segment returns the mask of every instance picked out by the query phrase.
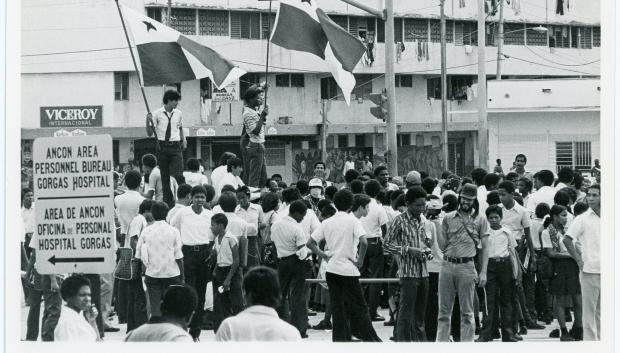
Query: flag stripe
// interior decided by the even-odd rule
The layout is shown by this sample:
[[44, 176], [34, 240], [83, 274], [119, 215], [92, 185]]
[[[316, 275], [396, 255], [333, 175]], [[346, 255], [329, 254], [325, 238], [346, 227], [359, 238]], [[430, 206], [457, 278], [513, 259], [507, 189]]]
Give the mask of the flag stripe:
[[221, 87], [228, 75], [235, 66], [232, 62], [224, 58], [213, 50], [190, 39], [185, 36], [181, 35], [178, 40], [179, 45], [198, 60], [203, 65], [211, 71], [213, 81], [217, 87]]
[[346, 31], [327, 16], [322, 9], [317, 8], [317, 15], [323, 31], [329, 42], [334, 55], [342, 65], [343, 69], [351, 73], [365, 52], [365, 47], [361, 41]]
[[185, 55], [181, 47], [178, 43], [170, 42], [152, 42], [137, 45], [138, 52], [141, 64], [143, 77], [145, 86], [152, 86], [175, 83], [183, 81], [188, 81], [196, 79], [194, 72]]
[[325, 60], [325, 50], [328, 40], [324, 33], [320, 23], [315, 20], [304, 11], [294, 6], [289, 5], [281, 1], [277, 21], [271, 41], [271, 42], [287, 49], [311, 53]]

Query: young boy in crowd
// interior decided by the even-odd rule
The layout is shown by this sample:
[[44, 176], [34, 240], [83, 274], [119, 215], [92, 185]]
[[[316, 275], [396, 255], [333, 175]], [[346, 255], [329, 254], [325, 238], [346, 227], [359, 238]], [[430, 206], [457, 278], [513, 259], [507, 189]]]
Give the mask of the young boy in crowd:
[[513, 309], [512, 305], [513, 293], [513, 283], [518, 277], [518, 268], [513, 260], [516, 260], [515, 253], [516, 243], [515, 239], [508, 230], [501, 225], [502, 219], [502, 209], [496, 205], [490, 205], [485, 212], [491, 229], [488, 241], [489, 254], [488, 259], [486, 289], [488, 315], [477, 342], [487, 342], [493, 340], [492, 335], [498, 324], [497, 308], [501, 306], [502, 336], [502, 342], [514, 342], [518, 341], [513, 330], [512, 321]]
[[545, 324], [549, 324], [553, 321], [552, 308], [552, 298], [548, 291], [549, 287], [549, 271], [544, 270], [543, 266], [550, 266], [550, 261], [544, 252], [542, 245], [542, 240], [541, 236], [544, 229], [544, 218], [549, 214], [550, 208], [546, 203], [539, 203], [535, 210], [534, 217], [531, 221], [531, 226], [530, 228], [532, 240], [534, 245], [537, 262], [537, 269], [535, 291], [535, 296], [536, 310], [538, 314], [538, 320], [545, 322]]
[[174, 207], [170, 209], [168, 213], [167, 220], [168, 224], [172, 220], [175, 214], [181, 209], [190, 205], [191, 203], [191, 196], [192, 186], [188, 184], [180, 184], [177, 190], [177, 199]]

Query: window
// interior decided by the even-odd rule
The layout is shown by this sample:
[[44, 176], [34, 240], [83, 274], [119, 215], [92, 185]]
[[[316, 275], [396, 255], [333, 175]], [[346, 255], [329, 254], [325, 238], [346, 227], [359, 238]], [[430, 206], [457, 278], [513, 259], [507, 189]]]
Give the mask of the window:
[[[447, 97], [448, 100], [467, 100], [467, 90], [472, 88], [470, 87], [474, 82], [474, 76], [466, 76], [448, 76], [447, 79], [448, 92]], [[436, 77], [427, 79], [427, 98], [441, 99], [441, 77]]]
[[[435, 42], [440, 43], [441, 41], [441, 33], [440, 20], [430, 20], [430, 34], [431, 42]], [[446, 23], [446, 42], [451, 44], [454, 40], [454, 22], [447, 20]]]
[[277, 74], [276, 77], [276, 87], [304, 87], [305, 85], [304, 74]]
[[262, 13], [261, 15], [262, 27], [262, 38], [264, 39], [268, 39], [270, 35], [270, 29], [272, 32], [275, 23], [276, 15], [272, 13], [270, 17], [268, 13]]
[[354, 75], [356, 82], [356, 86], [353, 90], [353, 93], [356, 100], [360, 98], [365, 99], [369, 99], [369, 97], [372, 92], [372, 85], [373, 75], [359, 74]]
[[162, 22], [162, 8], [158, 8], [156, 7], [154, 8], [147, 8], [147, 16], [150, 18], [154, 19], [155, 21]]
[[321, 99], [337, 99], [341, 100], [345, 98], [342, 95], [342, 91], [341, 91], [333, 77], [328, 77], [321, 79]]
[[593, 33], [593, 47], [600, 47], [601, 45], [601, 28], [599, 27], [593, 27], [592, 31]]
[[173, 8], [171, 11], [171, 22], [170, 27], [184, 34], [189, 35], [196, 35], [196, 10], [192, 9], [177, 9]]
[[583, 141], [561, 142], [557, 141], [556, 144], [556, 167], [558, 172], [562, 167], [567, 167], [582, 171], [589, 171], [592, 165], [591, 146], [591, 141]]
[[374, 35], [375, 31], [375, 18], [359, 17], [349, 17], [349, 33], [357, 37], [360, 33], [364, 33]]
[[259, 13], [245, 12], [231, 12], [231, 38], [240, 39], [260, 39], [260, 17]]
[[365, 147], [366, 141], [365, 135], [363, 134], [356, 134], [355, 137], [355, 146], [358, 147]]
[[129, 72], [118, 72], [114, 74], [114, 92], [115, 100], [128, 100], [128, 92]]
[[405, 41], [407, 42], [420, 41], [418, 40], [424, 41], [428, 41], [428, 20], [424, 19], [405, 19], [404, 21]]
[[289, 78], [290, 78], [289, 74], [279, 74], [277, 75], [276, 76], [276, 87], [289, 87]]
[[535, 30], [532, 28], [543, 27], [545, 26], [534, 24], [527, 24], [527, 31], [526, 35], [527, 45], [532, 46], [547, 46], [548, 42], [547, 43], [548, 37], [547, 32], [543, 32]]
[[524, 24], [520, 23], [504, 23], [504, 44], [509, 45], [525, 45], [525, 29]]
[[409, 134], [398, 134], [398, 146], [410, 146], [411, 144], [411, 135]]
[[212, 81], [208, 78], [204, 78], [200, 80], [200, 95], [202, 99], [212, 99], [213, 88]]
[[587, 48], [592, 49], [592, 27], [571, 27], [571, 48], [580, 48], [582, 49]]
[[346, 31], [348, 31], [348, 20], [347, 16], [337, 15], [329, 15], [329, 18], [334, 21], [334, 22], [340, 26]]
[[282, 166], [286, 165], [285, 152], [285, 144], [281, 142], [267, 142], [265, 146], [265, 160], [267, 166]]
[[218, 36], [229, 36], [229, 12], [227, 11], [199, 10], [199, 35]]
[[413, 87], [412, 78], [414, 77], [411, 75], [402, 75], [404, 74], [398, 75], [398, 74], [395, 76], [396, 80], [396, 87]]
[[549, 33], [549, 47], [564, 48], [570, 48], [570, 43], [569, 39], [570, 35], [568, 26], [550, 26], [548, 33]]
[[455, 45], [477, 45], [477, 22], [459, 21], [454, 23], [455, 29]]
[[348, 135], [338, 135], [338, 148], [347, 147], [348, 147]]
[[246, 92], [249, 87], [255, 84], [259, 84], [261, 76], [257, 73], [246, 73], [246, 74], [240, 77], [240, 98], [244, 97]]
[[305, 76], [302, 74], [291, 74], [290, 77], [290, 83], [291, 87], [305, 87]]
[[[403, 42], [403, 18], [394, 18], [395, 32], [395, 42]], [[385, 22], [381, 19], [377, 19], [377, 42], [381, 43], [385, 43]]]

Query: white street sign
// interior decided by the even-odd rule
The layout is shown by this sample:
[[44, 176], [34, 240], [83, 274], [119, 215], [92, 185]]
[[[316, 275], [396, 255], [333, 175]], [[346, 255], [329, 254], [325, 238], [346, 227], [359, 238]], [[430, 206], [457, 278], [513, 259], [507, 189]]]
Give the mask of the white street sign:
[[85, 273], [112, 273], [115, 266], [115, 224], [114, 220], [113, 187], [112, 138], [108, 135], [48, 137], [36, 138], [33, 145], [35, 212], [36, 229], [33, 236], [36, 252], [36, 262], [35, 267], [40, 274]]
[[222, 90], [218, 90], [215, 86], [213, 86], [212, 101], [215, 102], [228, 102], [239, 101], [239, 80], [237, 80], [224, 87]]

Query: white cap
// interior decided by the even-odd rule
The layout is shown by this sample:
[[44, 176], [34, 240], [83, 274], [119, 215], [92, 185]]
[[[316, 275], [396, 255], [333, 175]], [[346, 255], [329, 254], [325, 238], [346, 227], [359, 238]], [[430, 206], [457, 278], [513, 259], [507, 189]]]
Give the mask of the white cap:
[[309, 188], [315, 187], [319, 187], [323, 188], [323, 183], [321, 179], [317, 178], [314, 178], [310, 180], [309, 184]]

